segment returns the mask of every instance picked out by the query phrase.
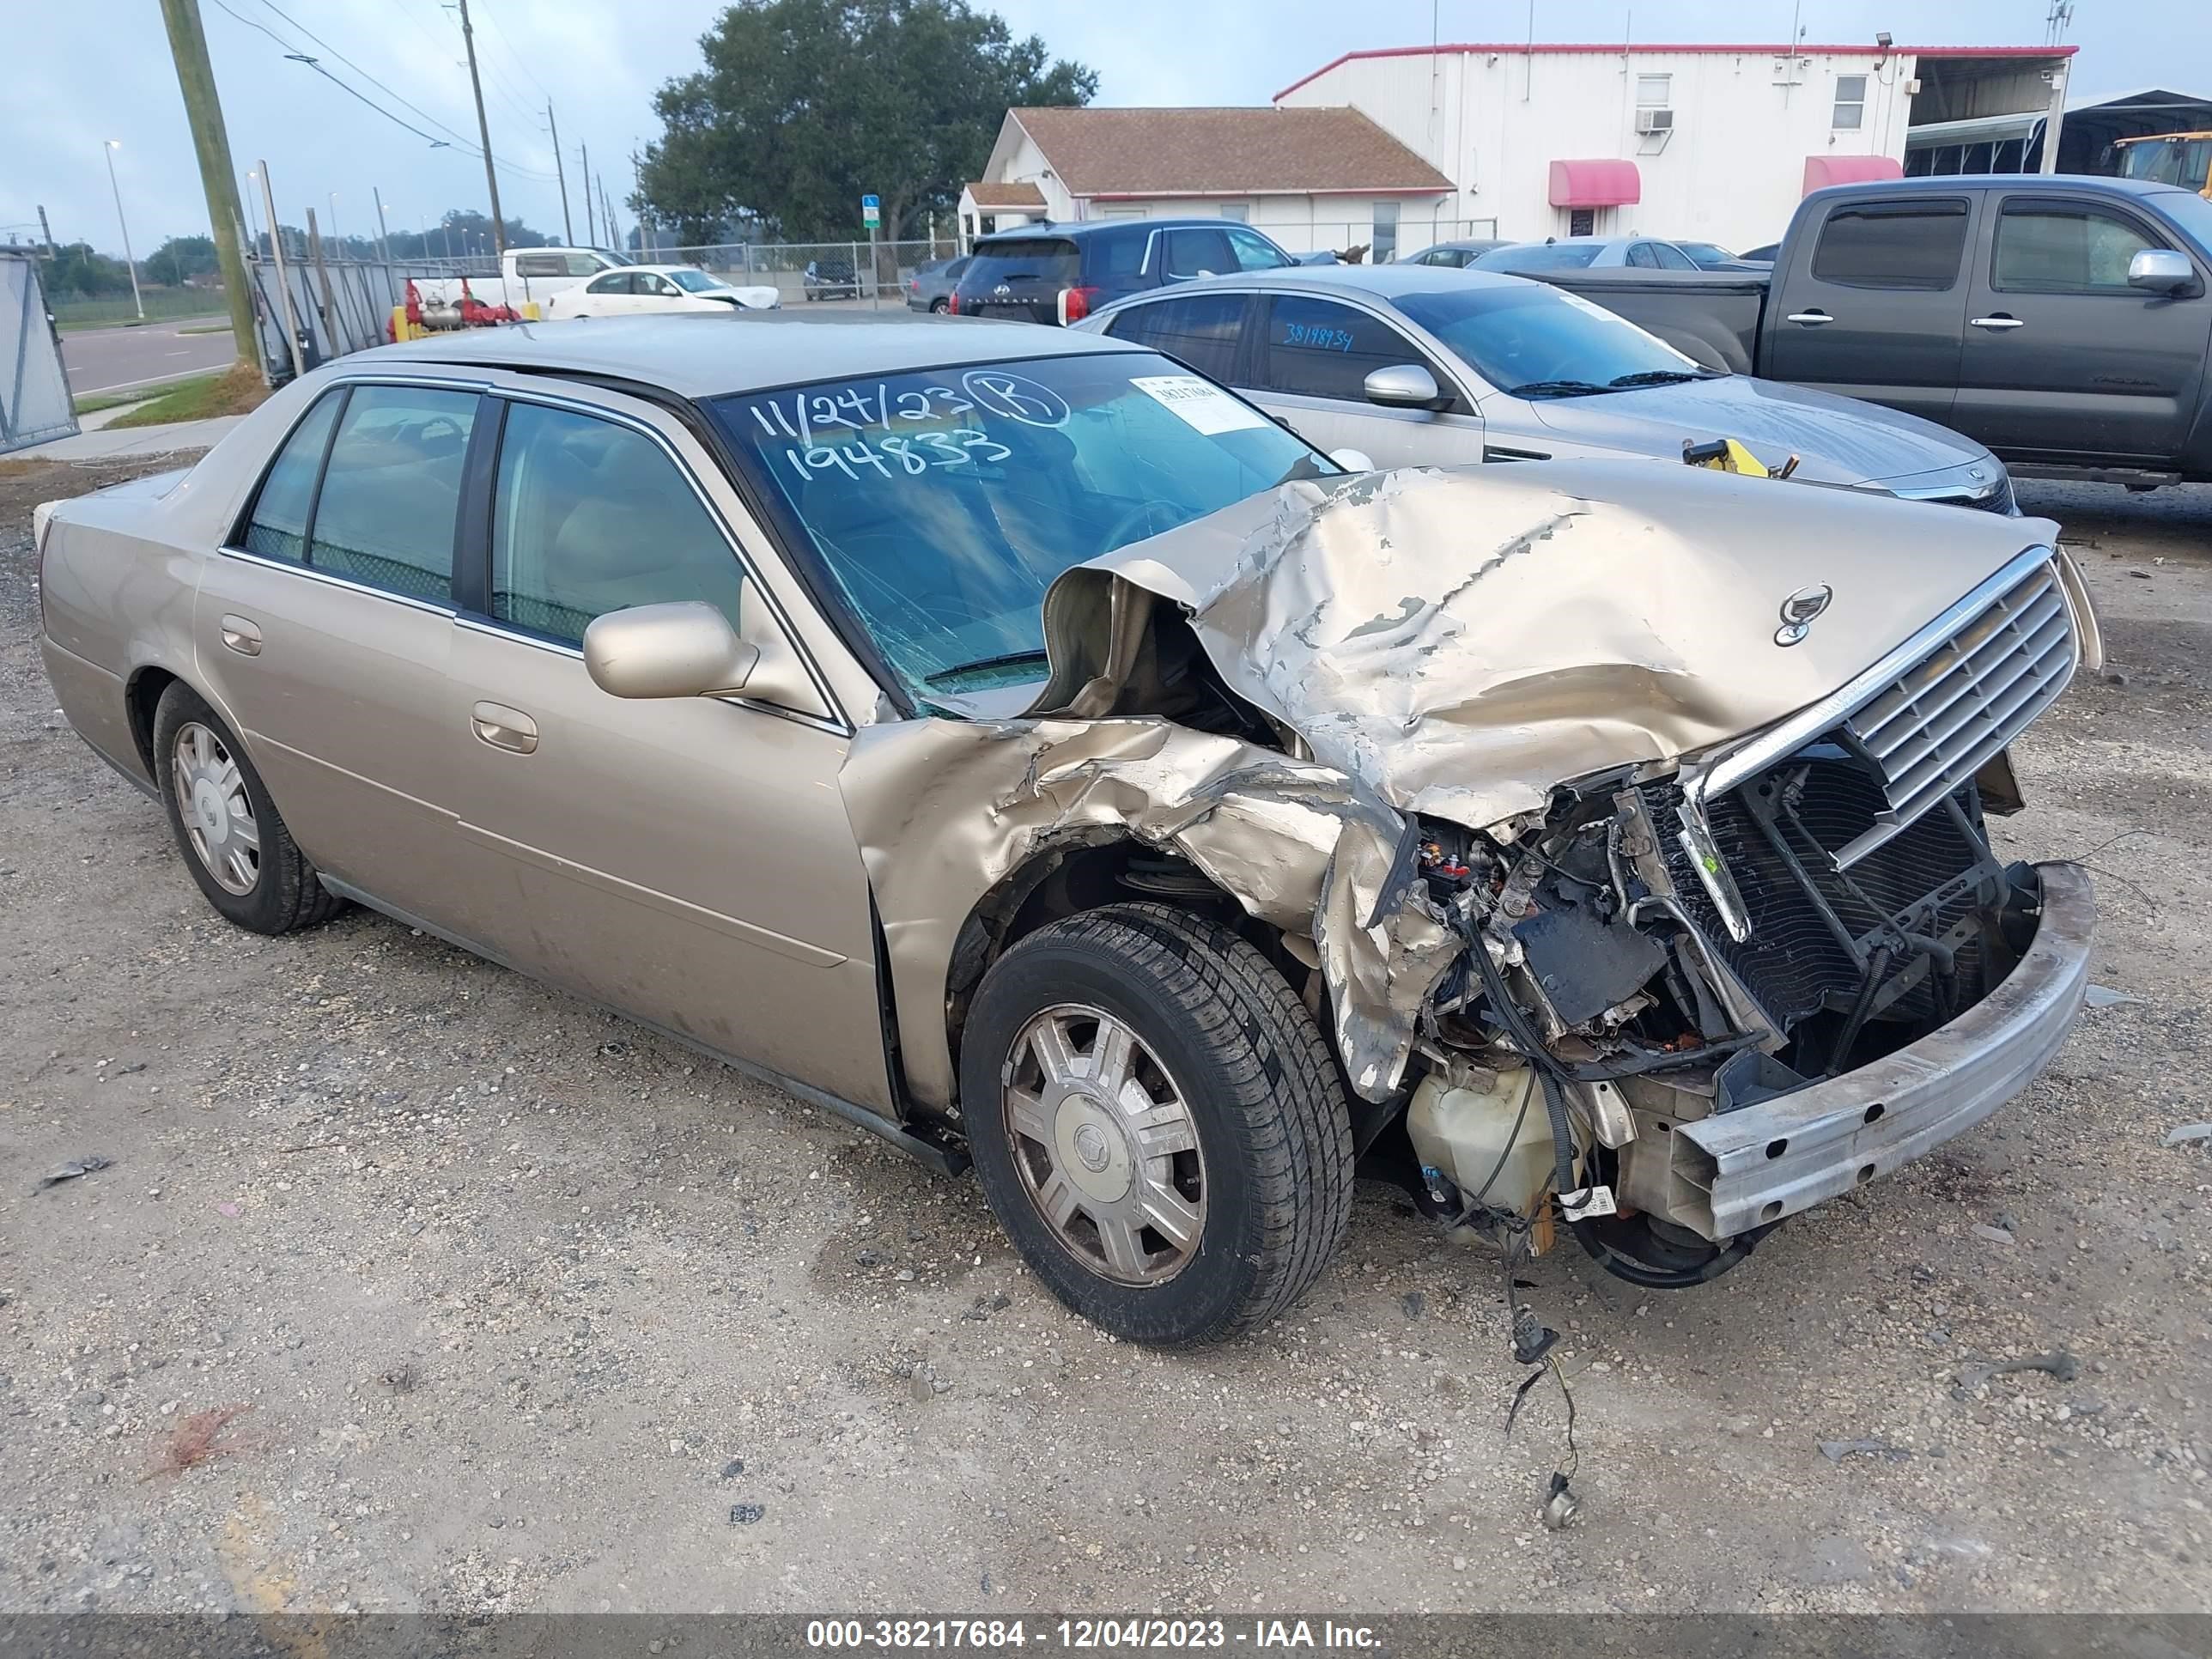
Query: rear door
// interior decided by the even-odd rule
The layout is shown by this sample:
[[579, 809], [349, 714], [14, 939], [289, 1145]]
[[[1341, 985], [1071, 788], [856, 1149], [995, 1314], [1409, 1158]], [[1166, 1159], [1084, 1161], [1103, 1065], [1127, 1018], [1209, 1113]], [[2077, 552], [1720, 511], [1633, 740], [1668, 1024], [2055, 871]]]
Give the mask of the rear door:
[[[1250, 355], [1248, 395], [1263, 408], [1283, 417], [1307, 441], [1325, 451], [1350, 447], [1365, 453], [1378, 467], [1474, 465], [1482, 461], [1484, 423], [1451, 375], [1431, 356], [1379, 314], [1338, 300], [1279, 294], [1267, 296], [1259, 333]], [[1375, 368], [1408, 364], [1427, 368], [1453, 402], [1444, 411], [1386, 407], [1367, 401], [1363, 382]]]
[[2130, 260], [2140, 250], [2182, 247], [2153, 220], [2120, 202], [2026, 190], [1992, 190], [1972, 283], [1954, 426], [2002, 454], [2025, 459], [2161, 466], [2178, 464], [2199, 398], [2212, 331], [2212, 306], [2201, 269], [2194, 293], [2165, 295], [2130, 287]]
[[1242, 269], [1237, 253], [1224, 229], [1217, 226], [1173, 228], [1160, 233], [1155, 260], [1162, 282], [1171, 283], [1234, 273]]
[[1251, 377], [1243, 372], [1244, 336], [1248, 319], [1261, 300], [1249, 290], [1176, 291], [1128, 306], [1116, 313], [1104, 331], [1111, 337], [1149, 346], [1227, 386], [1247, 386]]
[[452, 573], [460, 501], [477, 436], [481, 392], [469, 386], [362, 384], [334, 388], [318, 401], [279, 453], [233, 544], [204, 563], [194, 608], [195, 653], [204, 688], [235, 725], [301, 847], [322, 872], [449, 930], [462, 908], [450, 856], [451, 780], [438, 736], [447, 697], [445, 672], [453, 628]]
[[1765, 320], [1761, 373], [1769, 378], [1813, 386], [1875, 401], [1939, 422], [1948, 422], [1958, 384], [1966, 305], [1966, 255], [1982, 192], [1974, 188], [1953, 193], [1900, 192], [1893, 197], [1851, 196], [1829, 205], [1819, 227], [1791, 239], [1791, 264], [1777, 274]]

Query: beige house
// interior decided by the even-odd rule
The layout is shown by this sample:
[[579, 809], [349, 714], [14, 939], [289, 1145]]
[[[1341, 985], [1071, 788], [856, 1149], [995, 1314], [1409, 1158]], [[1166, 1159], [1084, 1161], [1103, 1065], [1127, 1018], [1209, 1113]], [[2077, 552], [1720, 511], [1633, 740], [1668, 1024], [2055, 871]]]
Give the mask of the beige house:
[[1450, 179], [1356, 108], [1018, 108], [1008, 111], [983, 177], [963, 189], [959, 209], [963, 239], [1043, 220], [1077, 222], [1111, 218], [1222, 217], [1249, 222], [1292, 252], [1367, 246], [1381, 258], [1458, 235], [1488, 234], [1486, 225], [1469, 227], [1439, 210], [1454, 192]]

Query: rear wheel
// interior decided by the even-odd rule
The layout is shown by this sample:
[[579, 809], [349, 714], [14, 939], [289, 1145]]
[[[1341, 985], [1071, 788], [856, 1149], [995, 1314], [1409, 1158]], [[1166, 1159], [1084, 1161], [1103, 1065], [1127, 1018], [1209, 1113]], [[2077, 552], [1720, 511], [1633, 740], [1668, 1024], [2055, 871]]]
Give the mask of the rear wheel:
[[932, 314], [943, 314], [948, 311], [948, 301], [942, 297], [931, 301], [928, 309]]
[[203, 698], [179, 681], [167, 688], [156, 707], [152, 738], [156, 779], [174, 834], [191, 873], [212, 906], [229, 921], [251, 931], [275, 935], [319, 922], [343, 908], [343, 902], [323, 888], [313, 867], [294, 843], [262, 780], [235, 738]]
[[982, 981], [962, 1039], [962, 1097], [972, 1154], [987, 1199], [1033, 1271], [1071, 1308], [1121, 1337], [1166, 1346], [1233, 1338], [1290, 1307], [1326, 1266], [1348, 1223], [1352, 1159], [1348, 1114], [1336, 1069], [1318, 1027], [1287, 983], [1252, 945], [1216, 923], [1163, 906], [1125, 904], [1079, 915], [1038, 930], [1006, 953]]

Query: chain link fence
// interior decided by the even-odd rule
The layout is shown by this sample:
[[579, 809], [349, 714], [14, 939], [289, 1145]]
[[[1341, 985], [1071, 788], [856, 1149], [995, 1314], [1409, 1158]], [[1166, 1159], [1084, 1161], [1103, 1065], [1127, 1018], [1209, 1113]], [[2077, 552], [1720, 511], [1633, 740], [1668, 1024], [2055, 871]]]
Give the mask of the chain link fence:
[[58, 340], [50, 324], [40, 276], [31, 258], [0, 254], [0, 453], [76, 433], [78, 428]]
[[731, 244], [663, 248], [639, 257], [654, 263], [696, 265], [741, 286], [775, 286], [784, 303], [855, 298], [873, 304], [902, 304], [905, 282], [920, 266], [957, 257], [961, 250], [955, 238], [947, 237], [871, 243], [866, 240], [811, 243]]

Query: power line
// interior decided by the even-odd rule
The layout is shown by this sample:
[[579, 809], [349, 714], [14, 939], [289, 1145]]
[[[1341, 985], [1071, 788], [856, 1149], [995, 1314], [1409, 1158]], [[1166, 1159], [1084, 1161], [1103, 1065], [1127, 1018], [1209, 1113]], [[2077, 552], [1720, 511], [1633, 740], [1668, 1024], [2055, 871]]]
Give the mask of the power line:
[[498, 35], [502, 46], [515, 64], [541, 94], [550, 100], [552, 96], [550, 90], [534, 72], [510, 38], [507, 36], [496, 16], [483, 10], [479, 0], [479, 10]]

